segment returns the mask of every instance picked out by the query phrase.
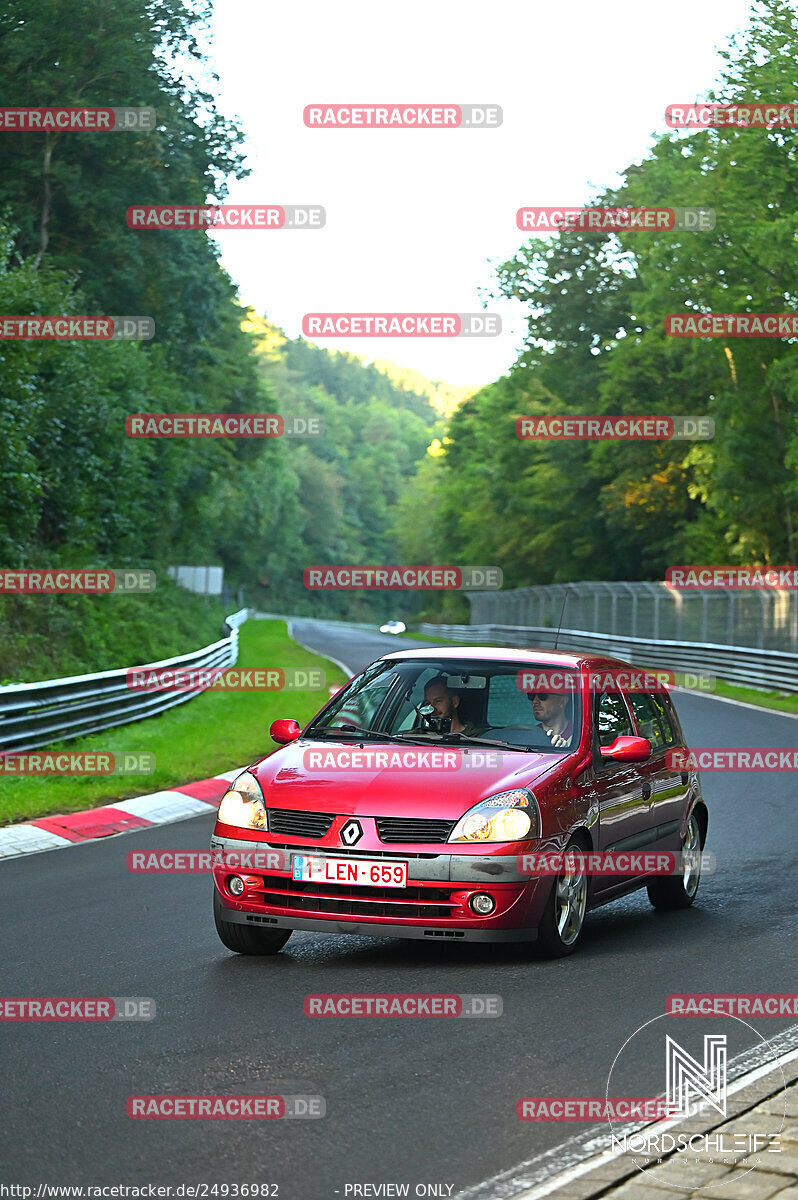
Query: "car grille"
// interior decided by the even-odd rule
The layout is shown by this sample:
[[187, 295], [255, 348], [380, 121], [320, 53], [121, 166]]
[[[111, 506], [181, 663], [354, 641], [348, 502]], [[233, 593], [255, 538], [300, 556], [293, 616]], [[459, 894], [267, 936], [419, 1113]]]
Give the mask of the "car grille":
[[375, 819], [380, 840], [386, 843], [445, 843], [455, 826], [456, 821], [411, 818], [377, 817]]
[[302, 811], [268, 809], [268, 827], [270, 832], [292, 836], [297, 836], [309, 838], [323, 838], [329, 830], [335, 818], [335, 814], [321, 813]]
[[403, 888], [390, 888], [302, 882], [285, 877], [267, 876], [264, 880], [263, 903], [270, 908], [336, 915], [429, 919], [450, 917], [455, 906], [449, 889], [414, 886]]

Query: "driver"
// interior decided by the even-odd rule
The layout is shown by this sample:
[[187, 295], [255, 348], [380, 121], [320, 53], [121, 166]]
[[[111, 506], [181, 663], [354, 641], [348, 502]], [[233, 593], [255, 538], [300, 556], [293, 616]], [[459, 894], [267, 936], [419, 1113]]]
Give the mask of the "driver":
[[569, 697], [567, 693], [541, 692], [531, 692], [530, 697], [534, 718], [553, 746], [560, 748], [570, 743], [573, 735], [573, 725], [568, 713], [568, 705]]
[[443, 675], [438, 675], [427, 682], [424, 689], [424, 704], [434, 706], [434, 717], [438, 719], [443, 718], [451, 720], [450, 729], [452, 733], [461, 733], [466, 736], [477, 737], [483, 735], [487, 726], [479, 726], [470, 721], [463, 723], [460, 719], [458, 713], [461, 697], [448, 686], [446, 679]]

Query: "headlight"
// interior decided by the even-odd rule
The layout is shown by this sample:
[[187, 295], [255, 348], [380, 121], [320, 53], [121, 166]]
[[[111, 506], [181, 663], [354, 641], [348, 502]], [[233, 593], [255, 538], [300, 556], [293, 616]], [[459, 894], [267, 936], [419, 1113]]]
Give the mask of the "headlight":
[[497, 794], [482, 801], [467, 812], [458, 822], [449, 838], [449, 842], [510, 842], [540, 836], [538, 812], [534, 794], [526, 789], [514, 789]]
[[247, 771], [237, 777], [223, 797], [219, 806], [217, 818], [222, 823], [243, 828], [268, 831], [268, 824], [262, 790], [255, 776]]

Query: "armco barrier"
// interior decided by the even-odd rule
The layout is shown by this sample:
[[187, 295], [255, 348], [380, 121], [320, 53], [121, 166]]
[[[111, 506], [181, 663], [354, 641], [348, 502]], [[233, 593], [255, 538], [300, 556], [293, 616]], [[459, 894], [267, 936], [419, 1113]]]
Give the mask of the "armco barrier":
[[[0, 753], [33, 749], [142, 719], [200, 695], [203, 689], [151, 692], [129, 689], [127, 678], [129, 667], [55, 680], [0, 687]], [[153, 663], [136, 665], [136, 669], [153, 669], [176, 667], [198, 671], [231, 667], [236, 663], [238, 655], [238, 627], [248, 618], [248, 609], [242, 609], [224, 619], [229, 631], [228, 636], [210, 645], [190, 653]]]
[[[652, 667], [691, 672], [709, 672], [723, 680], [761, 688], [791, 692], [798, 692], [798, 654], [785, 652], [719, 644], [633, 638], [563, 628], [559, 634], [558, 647], [563, 650], [604, 652], [628, 661], [639, 667]], [[510, 647], [552, 649], [557, 636], [555, 629], [502, 625], [440, 625], [425, 623], [418, 627], [419, 636], [474, 645], [486, 643]]]

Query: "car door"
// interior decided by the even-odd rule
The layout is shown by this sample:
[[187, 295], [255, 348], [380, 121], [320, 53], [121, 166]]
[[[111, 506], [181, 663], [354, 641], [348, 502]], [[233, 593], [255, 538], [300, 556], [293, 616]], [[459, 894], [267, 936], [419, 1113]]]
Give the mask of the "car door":
[[661, 693], [630, 693], [629, 700], [639, 736], [647, 738], [652, 746], [651, 758], [639, 766], [645, 789], [650, 789], [649, 802], [650, 811], [649, 818], [652, 848], [676, 849], [680, 846], [679, 828], [685, 805], [689, 782], [687, 774], [668, 766], [668, 752], [677, 745], [677, 737], [668, 713], [668, 706]]
[[[599, 748], [609, 746], [618, 736], [634, 736], [635, 729], [627, 701], [621, 692], [603, 692], [593, 698], [593, 784], [586, 794], [589, 804], [598, 809], [598, 827], [597, 848], [602, 851], [635, 849], [649, 838], [649, 802], [641, 776], [641, 764], [616, 762], [601, 756]], [[593, 880], [593, 893], [597, 895], [619, 886], [632, 877], [628, 872], [624, 875], [596, 875]]]

